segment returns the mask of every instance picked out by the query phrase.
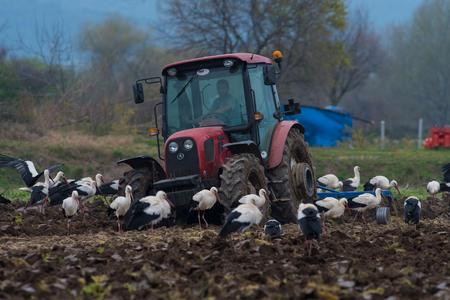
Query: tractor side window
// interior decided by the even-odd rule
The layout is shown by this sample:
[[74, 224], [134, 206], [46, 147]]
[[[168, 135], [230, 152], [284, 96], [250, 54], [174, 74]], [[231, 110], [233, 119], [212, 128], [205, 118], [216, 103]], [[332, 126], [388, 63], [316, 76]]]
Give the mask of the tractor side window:
[[255, 96], [256, 107], [256, 111], [261, 112], [264, 116], [263, 120], [259, 122], [260, 150], [263, 151], [269, 152], [270, 144], [273, 131], [277, 122], [273, 115], [276, 109], [275, 104], [274, 94], [273, 87], [269, 85], [264, 85], [263, 68], [262, 64], [255, 67], [248, 69], [250, 79], [251, 87]]

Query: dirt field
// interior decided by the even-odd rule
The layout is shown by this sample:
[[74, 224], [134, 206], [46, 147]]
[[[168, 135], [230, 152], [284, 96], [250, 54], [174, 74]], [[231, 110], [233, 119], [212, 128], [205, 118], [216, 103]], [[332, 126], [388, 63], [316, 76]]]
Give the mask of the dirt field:
[[139, 299], [143, 297], [155, 299], [233, 299], [284, 298], [359, 299], [424, 299], [431, 298], [450, 299], [450, 222], [449, 214], [450, 196], [443, 200], [426, 200], [423, 205], [424, 219], [417, 230], [394, 217], [389, 225], [376, 225], [373, 221], [365, 225], [359, 222], [351, 223], [349, 215], [345, 220], [329, 225], [329, 234], [320, 241], [320, 251], [307, 258], [303, 246], [303, 239], [295, 225], [285, 226], [283, 239], [268, 242], [258, 229], [233, 238], [232, 242], [218, 243], [216, 239], [218, 227], [201, 231], [196, 227], [184, 228], [162, 228], [144, 232], [129, 232], [119, 235], [114, 232], [114, 222], [107, 219], [102, 201], [92, 204], [83, 225], [79, 216], [74, 222], [74, 234], [67, 237], [64, 217], [57, 208], [48, 209], [45, 218], [35, 211], [24, 214], [18, 213], [13, 206], [0, 206], [0, 299], [40, 298], [67, 299]]

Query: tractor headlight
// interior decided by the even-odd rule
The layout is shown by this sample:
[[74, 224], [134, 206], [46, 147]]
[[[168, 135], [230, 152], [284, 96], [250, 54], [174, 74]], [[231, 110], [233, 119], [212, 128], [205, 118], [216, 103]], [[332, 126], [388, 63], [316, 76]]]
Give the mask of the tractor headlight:
[[170, 153], [176, 153], [178, 151], [179, 145], [175, 142], [171, 142], [168, 147]]
[[188, 151], [192, 149], [194, 145], [193, 141], [190, 139], [186, 139], [188, 140], [185, 140], [184, 144], [183, 142], [184, 149]]

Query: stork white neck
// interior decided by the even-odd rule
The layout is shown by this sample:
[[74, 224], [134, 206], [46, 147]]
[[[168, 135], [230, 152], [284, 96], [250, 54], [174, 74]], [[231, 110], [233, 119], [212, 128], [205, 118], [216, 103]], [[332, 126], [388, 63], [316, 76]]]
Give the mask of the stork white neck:
[[64, 175], [64, 173], [60, 171], [59, 171], [55, 177], [54, 177], [53, 181], [55, 182], [59, 182], [62, 178]]
[[100, 174], [96, 174], [95, 179], [96, 186], [99, 187], [103, 184], [103, 176]]
[[259, 196], [266, 201], [267, 201], [265, 194], [266, 193], [264, 189], [260, 189], [259, 192]]
[[128, 202], [129, 200], [130, 204], [133, 198], [132, 197], [132, 190], [131, 186], [126, 186], [125, 192], [125, 196]]
[[50, 184], [50, 179], [49, 172], [46, 168], [46, 170], [44, 170], [44, 187], [48, 189]]
[[339, 199], [338, 203], [342, 206], [344, 207], [348, 204], [348, 200], [346, 198], [343, 198]]
[[359, 168], [360, 167], [356, 166], [354, 168], [354, 177], [358, 182], [360, 179], [360, 175]]
[[378, 202], [381, 202], [382, 199], [381, 194], [381, 189], [379, 188], [378, 187], [375, 191], [375, 195]]

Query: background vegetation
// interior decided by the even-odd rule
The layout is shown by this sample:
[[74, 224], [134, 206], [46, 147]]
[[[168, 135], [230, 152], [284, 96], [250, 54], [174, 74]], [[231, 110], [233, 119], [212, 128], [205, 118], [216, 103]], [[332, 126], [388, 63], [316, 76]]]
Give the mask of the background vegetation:
[[[349, 11], [344, 0], [253, 0], [233, 1], [219, 0], [201, 1], [168, 0], [161, 4], [161, 22], [172, 25], [145, 31], [120, 15], [112, 15], [100, 23], [89, 23], [80, 29], [76, 43], [69, 40], [60, 23], [36, 26], [34, 47], [21, 41], [20, 51], [26, 55], [16, 55], [15, 49], [8, 49], [0, 44], [0, 152], [33, 159], [41, 166], [62, 161], [69, 176], [93, 175], [99, 171], [114, 177], [121, 174], [113, 162], [123, 157], [155, 151], [144, 136], [143, 131], [152, 121], [152, 107], [160, 98], [157, 90], [148, 91], [146, 103], [136, 106], [131, 100], [131, 84], [138, 78], [159, 74], [163, 65], [172, 61], [197, 56], [246, 51], [268, 55], [276, 48], [284, 52], [284, 67], [278, 90], [283, 101], [293, 97], [304, 104], [337, 105], [357, 116], [374, 121], [386, 120], [388, 141], [385, 151], [378, 150], [376, 136], [378, 131], [377, 126], [362, 125], [357, 123], [353, 141], [336, 149], [313, 149], [318, 174], [332, 171], [343, 177], [351, 176], [353, 164], [360, 164], [364, 177], [381, 173], [397, 179], [402, 184], [421, 185], [430, 178], [439, 177], [439, 165], [449, 156], [444, 152], [415, 151], [415, 142], [409, 138], [417, 133], [416, 124], [419, 117], [425, 118], [425, 127], [448, 124], [450, 117], [450, 37], [447, 32], [450, 15], [450, 0], [427, 0], [417, 10], [411, 22], [389, 29], [384, 40], [372, 29], [369, 13], [362, 11]], [[8, 188], [7, 182], [20, 183], [3, 169], [0, 173], [0, 186]], [[0, 34], [6, 27], [0, 24]]]
[[[69, 128], [97, 134], [115, 132], [126, 133], [152, 120], [151, 107], [160, 98], [156, 90], [149, 94], [152, 99], [138, 108], [131, 103], [131, 85], [137, 78], [158, 74], [165, 63], [184, 58], [228, 52], [245, 51], [269, 55], [274, 48], [284, 50], [284, 71], [278, 88], [283, 101], [293, 97], [305, 104], [322, 105], [337, 105], [360, 117], [377, 122], [382, 119], [387, 121], [388, 135], [396, 138], [416, 134], [418, 117], [425, 117], [425, 127], [447, 124], [450, 118], [450, 72], [446, 66], [450, 60], [450, 39], [447, 34], [450, 11], [450, 2], [446, 0], [427, 0], [419, 7], [410, 23], [391, 28], [381, 38], [373, 29], [367, 11], [350, 11], [343, 0], [247, 0], [243, 1], [205, 0], [188, 1], [170, 0], [160, 4], [162, 24], [172, 25], [145, 30], [119, 15], [112, 15], [100, 23], [89, 23], [80, 28], [77, 41], [68, 38], [61, 24], [36, 24], [35, 43], [21, 42], [17, 49], [8, 49], [0, 44], [0, 134], [4, 135], [11, 123], [20, 124], [29, 132], [43, 136], [50, 129]], [[0, 24], [0, 33], [5, 30], [7, 24]]]

